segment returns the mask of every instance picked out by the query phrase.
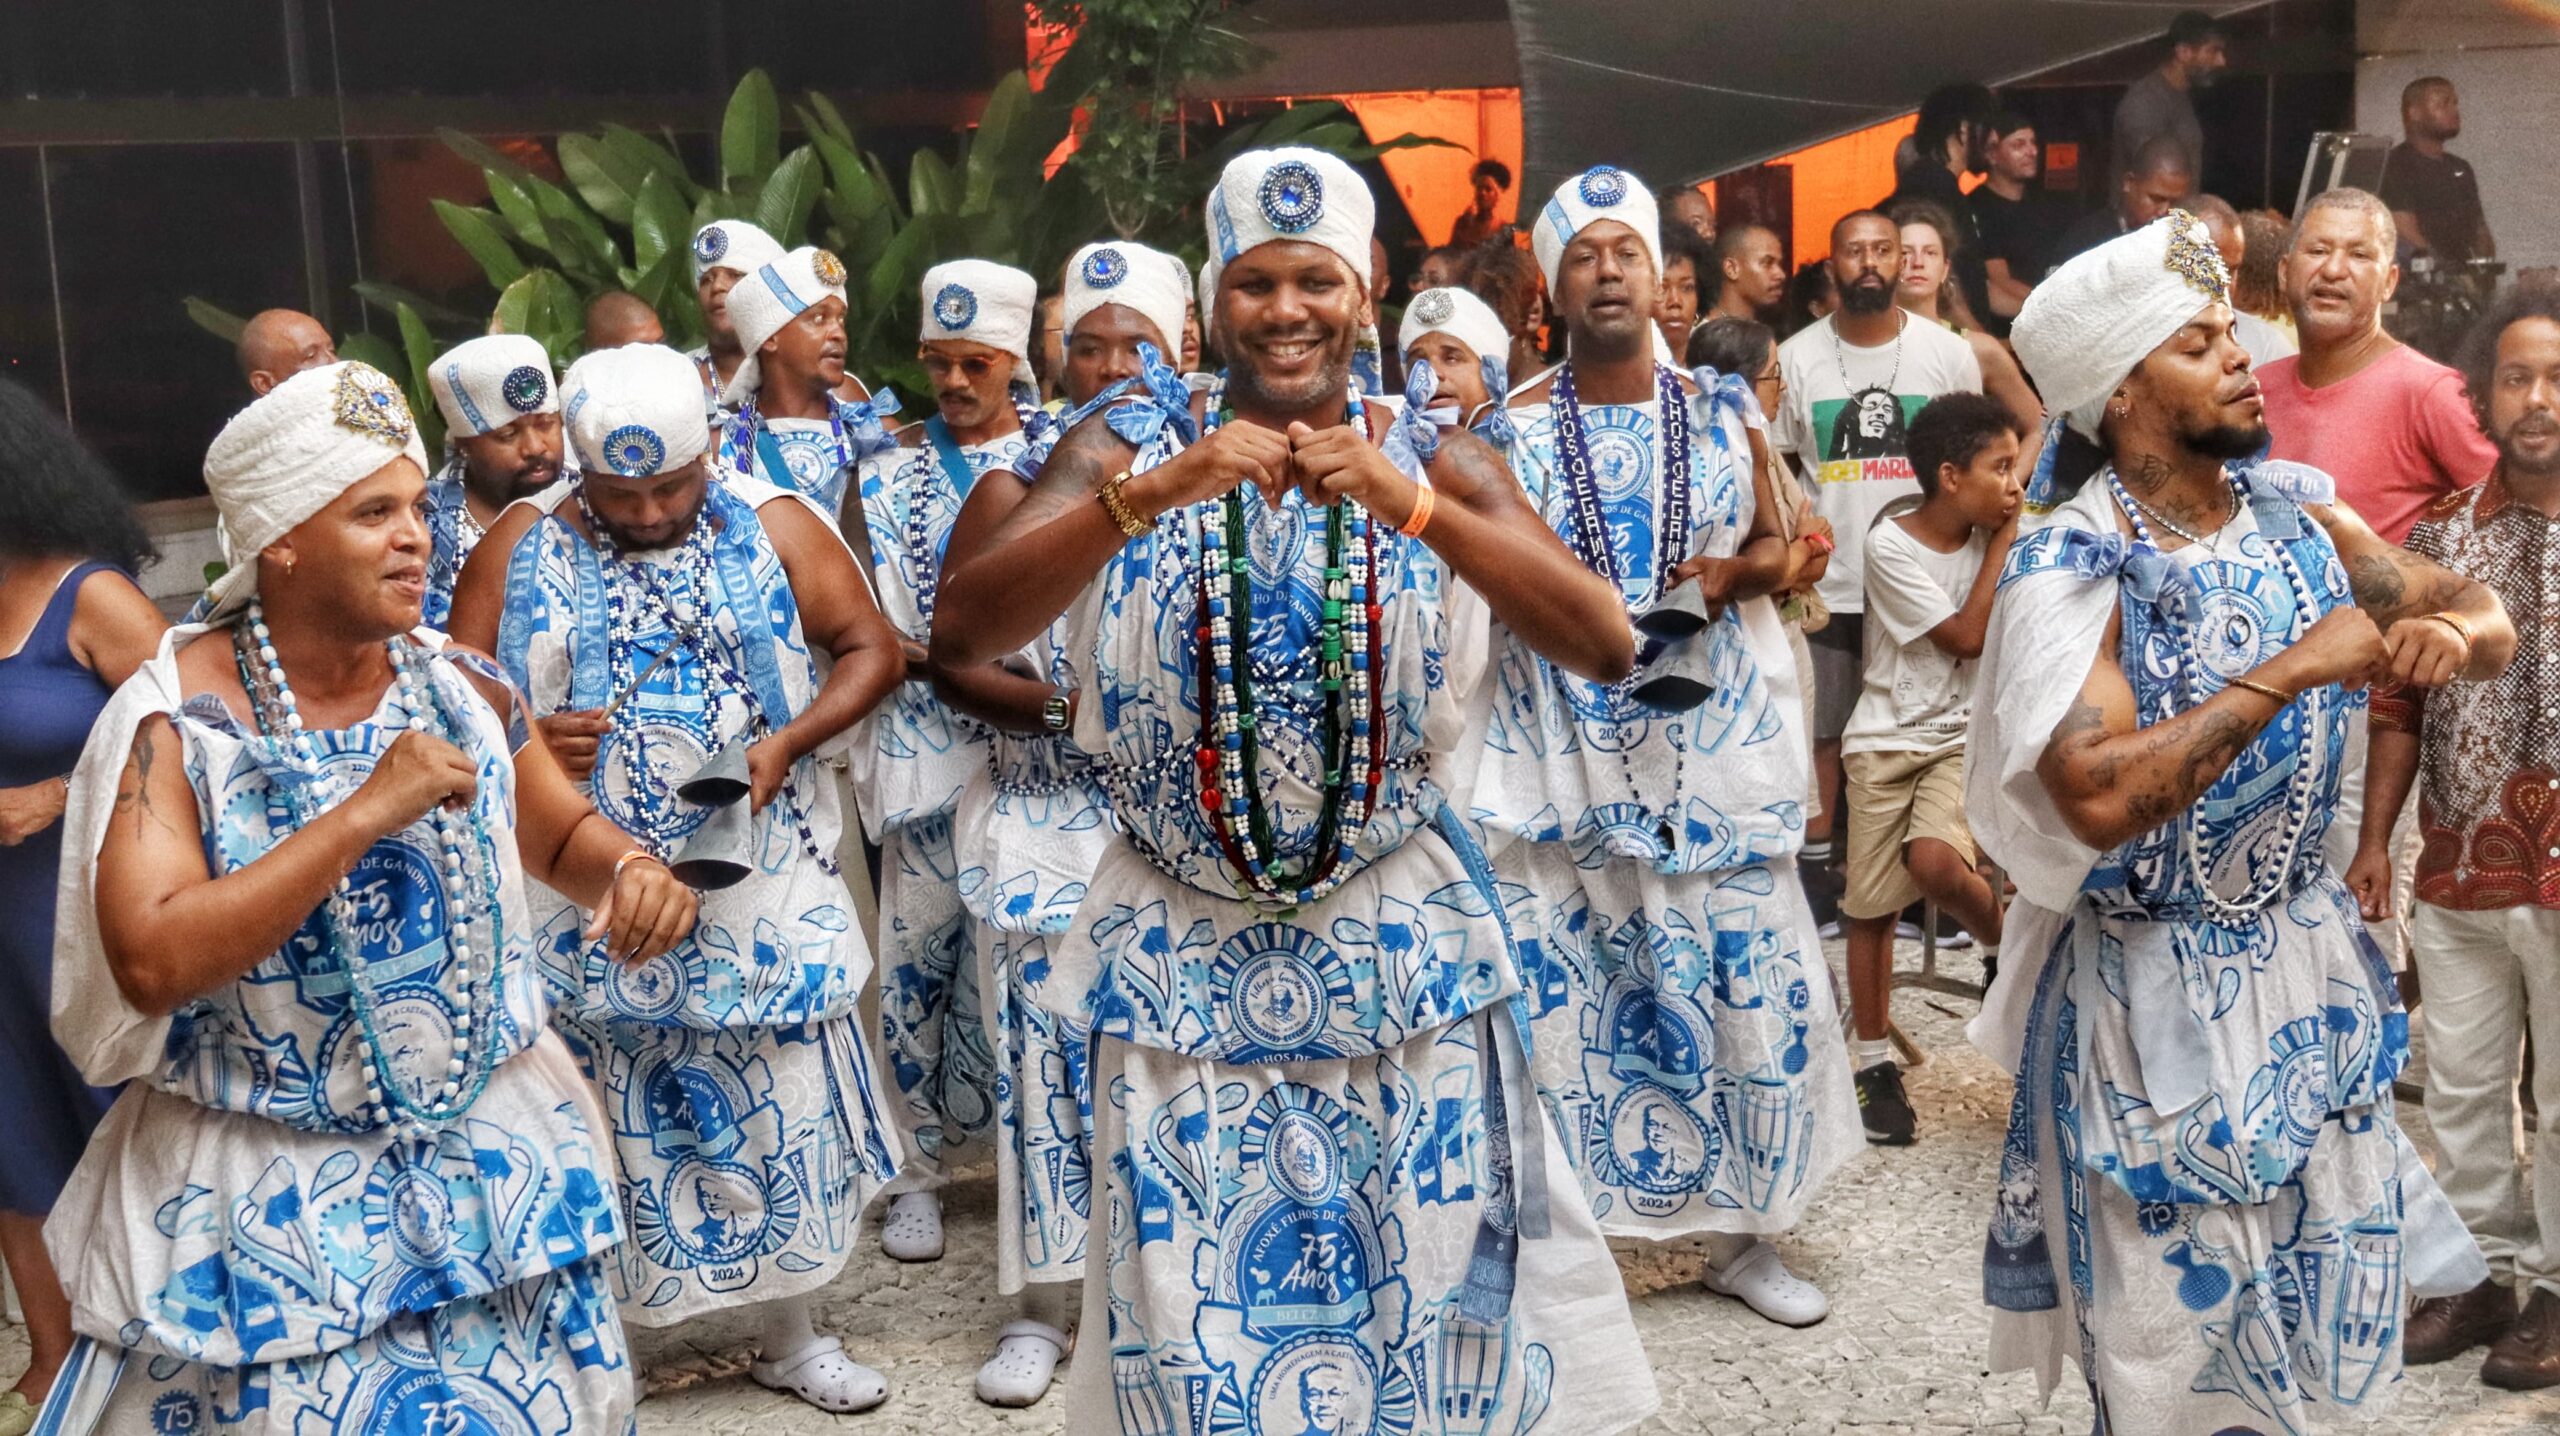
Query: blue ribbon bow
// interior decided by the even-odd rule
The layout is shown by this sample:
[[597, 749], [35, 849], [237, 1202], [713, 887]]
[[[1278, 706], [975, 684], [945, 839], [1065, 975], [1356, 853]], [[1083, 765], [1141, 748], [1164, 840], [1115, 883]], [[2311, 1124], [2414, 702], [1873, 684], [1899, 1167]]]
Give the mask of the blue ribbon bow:
[[1426, 407], [1437, 390], [1437, 375], [1427, 362], [1415, 361], [1407, 372], [1402, 409], [1382, 446], [1387, 456], [1401, 468], [1419, 467], [1435, 457], [1440, 444], [1439, 422], [1434, 413], [1446, 413], [1450, 422], [1455, 422], [1456, 410], [1430, 411]]
[[1064, 417], [1059, 426], [1061, 434], [1099, 411], [1112, 433], [1142, 449], [1169, 427], [1186, 445], [1197, 441], [1198, 427], [1190, 411], [1190, 393], [1180, 374], [1168, 364], [1162, 351], [1152, 343], [1140, 341], [1138, 351], [1142, 373], [1113, 384]]

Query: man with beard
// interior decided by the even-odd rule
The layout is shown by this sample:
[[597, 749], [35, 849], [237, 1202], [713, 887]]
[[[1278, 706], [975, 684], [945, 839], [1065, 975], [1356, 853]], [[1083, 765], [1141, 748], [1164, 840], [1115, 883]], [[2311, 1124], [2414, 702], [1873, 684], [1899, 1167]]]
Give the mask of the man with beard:
[[1496, 632], [1494, 690], [1484, 709], [1471, 798], [1502, 878], [1530, 894], [1514, 933], [1528, 945], [1536, 1077], [1605, 1234], [1661, 1242], [1705, 1238], [1709, 1287], [1786, 1326], [1807, 1326], [1828, 1314], [1823, 1293], [1789, 1272], [1766, 1235], [1788, 1230], [1839, 1163], [1859, 1149], [1858, 1127], [1819, 938], [1793, 870], [1803, 835], [1806, 757], [1791, 654], [1766, 595], [1797, 585], [1820, 554], [1785, 541], [1740, 374], [1707, 391], [1655, 357], [1643, 322], [1656, 308], [1655, 216], [1648, 192], [1626, 172], [1602, 166], [1566, 180], [1542, 210], [1532, 240], [1568, 335], [1565, 364], [1514, 397], [1512, 461], [1528, 498], [1559, 537], [1634, 611], [1647, 611], [1694, 583], [1708, 615], [1706, 630], [1680, 641], [1708, 655], [1706, 704], [1680, 713], [1649, 708], [1626, 687], [1561, 673], [1513, 633]]
[[1231, 159], [1207, 205], [1211, 332], [1233, 365], [1193, 407], [1178, 391], [1153, 383], [1067, 433], [1006, 523], [947, 578], [934, 637], [938, 667], [998, 660], [1071, 611], [1075, 744], [1098, 759], [1126, 840], [1112, 842], [1053, 958], [1044, 998], [1061, 1016], [1092, 1016], [1095, 1197], [1082, 1329], [1098, 1346], [1071, 1367], [1067, 1430], [1287, 1429], [1300, 1372], [1324, 1364], [1346, 1378], [1345, 1410], [1540, 1413], [1559, 1430], [1605, 1433], [1639, 1422], [1656, 1402], [1616, 1271], [1534, 1094], [1510, 997], [1521, 988], [1502, 901], [1466, 824], [1445, 797], [1491, 616], [1573, 671], [1612, 681], [1630, 670], [1632, 639], [1619, 600], [1540, 523], [1497, 456], [1473, 435], [1396, 422], [1398, 406], [1352, 386], [1374, 202], [1356, 172], [1331, 153], [1284, 147]]
[[2038, 134], [2031, 120], [2004, 110], [1992, 117], [1985, 132], [1985, 182], [1965, 196], [1992, 295], [2001, 302], [2003, 312], [2012, 315], [2047, 268], [2055, 231], [2054, 204], [2039, 184], [2042, 160]]
[[2167, 36], [2168, 52], [2158, 66], [2133, 83], [2119, 101], [2113, 116], [2111, 157], [2120, 172], [2130, 169], [2137, 155], [2154, 140], [2168, 140], [2183, 159], [2186, 173], [2201, 178], [2204, 165], [2204, 138], [2192, 93], [2213, 83], [2228, 65], [2227, 35], [2220, 22], [2204, 12], [2190, 10], [2175, 16]]
[[2495, 241], [2486, 220], [2472, 166], [2446, 149], [2447, 142], [2461, 135], [2459, 99], [2452, 82], [2438, 75], [2413, 80], [2403, 91], [2401, 105], [2405, 139], [2388, 153], [2379, 191], [2392, 213], [2399, 236], [2416, 251], [2431, 254], [2447, 266], [2496, 255]]
[[[2519, 628], [2519, 660], [2491, 682], [2375, 693], [2370, 800], [2349, 882], [2370, 918], [2389, 916], [2394, 900], [2390, 835], [2413, 780], [2422, 780], [2412, 946], [2426, 995], [2428, 1117], [2439, 1144], [2438, 1176], [2490, 1266], [2492, 1277], [2461, 1297], [2420, 1302], [2410, 1318], [2406, 1360], [2412, 1365], [2446, 1360], [2482, 1342], [2492, 1343], [2480, 1374], [2489, 1386], [2539, 1390], [2560, 1382], [2560, 1121], [2545, 1116], [2535, 1135], [2530, 1193], [2516, 1144], [2519, 1053], [2528, 1034], [2536, 1051], [2535, 1094], [2540, 1111], [2560, 1115], [2560, 972], [2560, 848], [2554, 848], [2550, 796], [2560, 784], [2560, 546], [2551, 537], [2560, 513], [2560, 289], [2524, 286], [2511, 291], [2475, 327], [2462, 366], [2475, 408], [2502, 456], [2485, 483], [2439, 500], [2410, 534], [2409, 547], [2496, 592]], [[2513, 1282], [2531, 1289], [2520, 1320]]]
[[428, 486], [428, 526], [433, 544], [422, 620], [430, 627], [443, 628], [450, 612], [455, 582], [485, 530], [512, 501], [534, 496], [560, 478], [564, 468], [563, 434], [548, 353], [540, 342], [527, 336], [500, 334], [471, 339], [431, 361], [427, 378], [445, 422], [449, 457]]
[[[708, 886], [693, 937], [646, 965], [619, 966], [583, 935], [563, 895], [537, 887], [536, 950], [555, 1001], [554, 1021], [578, 1050], [613, 1125], [622, 1207], [631, 1231], [615, 1271], [627, 1321], [661, 1328], [716, 1310], [752, 1307], [760, 1354], [752, 1378], [832, 1412], [862, 1410], [883, 1400], [886, 1383], [811, 1326], [810, 1301], [848, 1262], [867, 1202], [894, 1170], [857, 1008], [871, 959], [834, 858], [842, 822], [837, 788], [816, 757], [887, 695], [903, 671], [897, 646], [829, 516], [804, 499], [736, 474], [711, 478], [696, 368], [671, 348], [635, 345], [587, 355], [567, 373], [564, 412], [583, 476], [502, 515], [461, 580], [453, 631], [497, 656], [537, 714], [599, 718], [601, 731], [555, 744], [602, 812]], [[718, 755], [739, 755], [729, 791], [681, 793]]]
[[985, 473], [1028, 473], [1029, 428], [1046, 430], [1028, 360], [1037, 284], [1029, 274], [987, 261], [966, 258], [931, 267], [922, 280], [921, 356], [937, 411], [902, 436], [907, 444], [864, 460], [845, 524], [870, 572], [887, 618], [906, 640], [910, 677], [854, 734], [850, 780], [869, 834], [880, 847], [881, 937], [888, 963], [880, 1000], [881, 1034], [906, 1158], [881, 1233], [883, 1250], [900, 1261], [936, 1261], [944, 1250], [939, 1191], [966, 1148], [982, 1147], [993, 1133], [996, 1077], [953, 855], [952, 814], [961, 790], [990, 759], [986, 729], [940, 702], [924, 669], [945, 545], [962, 504]]
[[1722, 229], [1715, 243], [1708, 269], [1716, 286], [1713, 304], [1698, 322], [1703, 324], [1719, 317], [1766, 323], [1783, 303], [1788, 274], [1780, 235], [1766, 226], [1741, 222]]
[[[1100, 769], [1070, 736], [1077, 699], [1063, 618], [1002, 663], [934, 672], [936, 690], [952, 707], [987, 725], [993, 751], [970, 772], [951, 816], [952, 862], [969, 923], [982, 1011], [1002, 1077], [995, 1085], [998, 1190], [997, 1283], [1018, 1305], [974, 1382], [980, 1399], [996, 1406], [1029, 1406], [1043, 1395], [1072, 1341], [1072, 1286], [1084, 1276], [1092, 1170], [1089, 1146], [1088, 1023], [1043, 1006], [1055, 946], [1115, 834]], [[1190, 274], [1175, 257], [1123, 240], [1087, 245], [1068, 260], [1061, 312], [1065, 332], [1061, 380], [1076, 419], [1088, 405], [1107, 408], [1138, 379], [1177, 406], [1188, 402], [1170, 362], [1190, 301]], [[1022, 501], [1046, 446], [1036, 443], [1017, 466], [985, 470], [971, 488], [943, 552], [946, 571], [963, 561]]]
[[885, 422], [899, 407], [893, 392], [873, 396], [846, 372], [846, 271], [840, 259], [828, 250], [805, 246], [775, 259], [729, 292], [727, 303], [744, 356], [722, 390], [722, 402], [734, 410], [720, 431], [717, 466], [720, 476], [750, 479], [809, 498], [831, 516], [841, 512], [852, 472], [863, 459], [896, 446]]
[[2385, 543], [2306, 465], [2250, 459], [2266, 441], [2259, 396], [2225, 298], [2227, 275], [2202, 223], [2180, 213], [2064, 264], [2030, 298], [2014, 331], [2020, 355], [2060, 420], [2035, 483], [2051, 517], [2012, 546], [1982, 657], [1966, 767], [1970, 826], [2020, 890], [1975, 1040], [2017, 1079], [1984, 1265], [1996, 1369], [2034, 1368], [2048, 1389], [2076, 1352], [2104, 1430], [2118, 1435], [2310, 1428], [2313, 1409], [2378, 1404], [2397, 1383], [2405, 1299], [2472, 1289], [2486, 1269], [2393, 1118], [2392, 1080], [2407, 1057], [2406, 1017], [2320, 841], [2335, 804], [2346, 714], [2367, 682], [2494, 678], [2514, 651], [2514, 629], [2487, 589]]
[[[1894, 302], [1901, 266], [1900, 230], [1888, 216], [1869, 210], [1846, 215], [1832, 227], [1829, 265], [1840, 307], [1803, 328], [1780, 346], [1781, 408], [1771, 421], [1770, 438], [1804, 476], [1816, 512], [1830, 522], [1838, 546], [1816, 587], [1831, 620], [1806, 636], [1814, 658], [1815, 719], [1812, 736], [1822, 810], [1809, 823], [1804, 857], [1818, 916], [1830, 923], [1838, 890], [1834, 837], [1842, 793], [1840, 740], [1863, 686], [1864, 541], [1869, 527], [1887, 506], [1919, 490], [1903, 441], [1910, 418], [1941, 393], [1982, 391], [1980, 366], [1966, 339], [1937, 324], [1915, 320]], [[1858, 1013], [1856, 1064], [1899, 1093], [1899, 1070], [1886, 1060], [1886, 1013]]]
[[439, 1429], [458, 1414], [541, 1436], [627, 1428], [637, 1397], [606, 1274], [631, 1230], [605, 1197], [605, 1130], [568, 1051], [546, 1027], [532, 882], [557, 885], [562, 923], [614, 970], [646, 971], [693, 927], [694, 895], [576, 791], [544, 744], [523, 742], [519, 702], [493, 664], [419, 623], [427, 560], [424, 454], [398, 388], [368, 365], [344, 362], [290, 376], [224, 426], [204, 464], [230, 558], [201, 623], [176, 627], [101, 713], [68, 791], [52, 1030], [88, 1080], [122, 1090], [49, 1218], [46, 1237], [85, 1331], [43, 1413], [43, 1430], [290, 1432]]
[[784, 254], [783, 248], [761, 228], [744, 220], [717, 220], [703, 226], [694, 236], [690, 251], [697, 299], [704, 325], [705, 344], [688, 353], [701, 369], [707, 404], [714, 415], [721, 413], [721, 394], [747, 356], [727, 305], [730, 292], [741, 281]]

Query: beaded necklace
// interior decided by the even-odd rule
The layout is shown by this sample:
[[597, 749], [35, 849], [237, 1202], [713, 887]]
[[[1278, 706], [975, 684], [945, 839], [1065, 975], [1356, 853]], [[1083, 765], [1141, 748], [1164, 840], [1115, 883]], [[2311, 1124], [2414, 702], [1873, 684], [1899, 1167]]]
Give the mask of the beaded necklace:
[[[1376, 677], [1380, 664], [1381, 609], [1371, 590], [1377, 543], [1370, 514], [1358, 504], [1336, 501], [1325, 509], [1321, 622], [1324, 770], [1321, 812], [1306, 864], [1292, 872], [1278, 869], [1278, 842], [1258, 776], [1260, 719], [1251, 679], [1253, 597], [1242, 485], [1223, 495], [1215, 523], [1195, 507], [1192, 519], [1201, 547], [1198, 638], [1203, 720], [1196, 756], [1203, 785], [1201, 801], [1244, 898], [1280, 909], [1284, 916], [1324, 898], [1351, 875], [1345, 861], [1366, 825], [1383, 776], [1378, 747], [1384, 723]], [[1211, 428], [1233, 419], [1221, 377], [1207, 398]], [[1358, 391], [1348, 395], [1344, 422], [1362, 426], [1366, 414]]]
[[[2190, 805], [2179, 821], [2180, 860], [2209, 917], [2225, 924], [2248, 922], [2284, 896], [2312, 818], [2318, 774], [2311, 753], [2325, 753], [2329, 722], [2326, 684], [2305, 691], [2299, 699], [2306, 711], [2306, 750], [2287, 783], [2283, 827], [2278, 842], [2279, 861], [2266, 865], [2237, 899], [2226, 899], [2211, 885], [2202, 856], [2203, 801]], [[2199, 692], [2199, 675], [2203, 669], [2191, 624], [2163, 608], [2161, 616], [2177, 642], [2175, 681], [2182, 708], [2191, 709], [2211, 695]], [[2300, 630], [2306, 632], [2321, 617], [2314, 591], [2284, 541], [2268, 542], [2294, 601]], [[2131, 525], [2136, 541], [2157, 548], [2136, 501], [2111, 467], [2106, 472], [2112, 494]], [[2235, 521], [2248, 491], [2239, 476], [2226, 470]]]
[[[436, 1094], [420, 1103], [395, 1080], [394, 1065], [376, 1019], [380, 1004], [355, 927], [352, 875], [342, 875], [320, 909], [328, 944], [343, 957], [352, 1009], [366, 1043], [365, 1109], [358, 1114], [388, 1124], [396, 1120], [420, 1135], [459, 1118], [475, 1104], [497, 1066], [496, 953], [471, 941], [468, 913], [499, 913], [499, 881], [463, 831], [464, 818], [438, 804], [429, 814], [439, 847], [439, 875], [445, 894], [443, 935], [462, 980], [461, 1000], [453, 1004], [453, 1051]], [[236, 660], [261, 735], [280, 744], [285, 761], [301, 780], [285, 787], [295, 829], [308, 826], [350, 796], [320, 762], [257, 600], [253, 600], [233, 636]], [[401, 695], [402, 722], [464, 747], [461, 722], [450, 712], [405, 636], [385, 643]]]
[[[623, 590], [626, 583], [651, 604], [660, 625], [701, 660], [707, 673], [736, 693], [750, 710], [750, 741], [770, 732], [774, 726], [749, 681], [732, 664], [716, 639], [703, 634], [702, 626], [682, 621], [672, 600], [646, 564], [628, 558], [589, 506], [583, 484], [573, 490], [581, 516], [601, 561], [608, 621], [608, 667], [617, 693], [630, 687], [629, 671], [639, 632]], [[706, 496], [704, 510], [697, 513], [678, 560], [686, 569], [695, 603], [708, 622], [716, 578], [712, 549], [712, 525]], [[818, 844], [795, 778], [787, 778], [776, 798], [792, 820], [805, 852], [831, 877], [839, 872], [837, 861]], [[713, 701], [706, 682], [706, 705]]]
[[[1569, 504], [1575, 533], [1570, 545], [1585, 564], [1623, 594], [1623, 581], [1588, 451], [1571, 360], [1558, 369], [1551, 398], [1559, 476]], [[1689, 413], [1677, 370], [1655, 365], [1664, 465], [1655, 562], [1645, 606], [1657, 601], [1668, 588], [1672, 571], [1685, 560], [1694, 517], [1695, 485], [1690, 462]], [[1634, 677], [1606, 688], [1614, 749], [1630, 799], [1640, 810], [1649, 808], [1630, 755], [1635, 743], [1625, 714]], [[1680, 800], [1687, 756], [1680, 717], [1666, 718], [1666, 738], [1673, 753], [1673, 771], [1668, 793], [1672, 806], [1656, 818], [1654, 835], [1668, 853], [1677, 841], [1672, 816]]]

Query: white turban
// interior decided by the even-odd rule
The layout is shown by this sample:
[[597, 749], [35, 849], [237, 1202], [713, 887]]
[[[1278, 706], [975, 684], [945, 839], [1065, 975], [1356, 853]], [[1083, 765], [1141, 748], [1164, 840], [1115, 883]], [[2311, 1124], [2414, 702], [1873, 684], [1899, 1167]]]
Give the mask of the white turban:
[[1037, 387], [1027, 360], [1037, 298], [1037, 281], [1023, 271], [982, 259], [959, 259], [928, 268], [921, 281], [922, 311], [920, 339], [924, 342], [969, 341], [1002, 350], [1018, 360], [1011, 382]]
[[1552, 298], [1556, 290], [1562, 253], [1575, 235], [1597, 221], [1612, 220], [1623, 222], [1635, 232], [1659, 274], [1663, 265], [1659, 244], [1659, 212], [1653, 194], [1630, 171], [1599, 165], [1565, 181], [1545, 205], [1532, 232], [1532, 247]]
[[846, 300], [844, 264], [831, 252], [807, 245], [770, 261], [740, 280], [727, 296], [727, 311], [740, 340], [744, 358], [720, 397], [725, 405], [736, 406], [754, 393], [761, 384], [759, 348], [799, 315], [828, 298]]
[[2174, 211], [2143, 228], [2110, 241], [2063, 263], [2034, 288], [2012, 325], [2011, 344], [2049, 407], [2085, 438], [2096, 441], [2105, 406], [2123, 380], [2148, 355], [2211, 303], [2226, 300], [2230, 277], [2204, 223], [2185, 211]]
[[525, 415], [558, 411], [560, 403], [552, 376], [548, 353], [540, 341], [521, 334], [494, 334], [468, 340], [433, 360], [427, 373], [430, 386], [451, 436], [483, 436]]
[[691, 252], [693, 274], [697, 283], [707, 269], [726, 268], [745, 276], [782, 257], [786, 251], [765, 231], [752, 223], [739, 220], [717, 220], [703, 226], [692, 239]]
[[565, 426], [585, 474], [645, 478], [673, 471], [696, 459], [709, 445], [709, 427], [702, 407], [700, 374], [691, 358], [663, 345], [637, 344], [589, 353], [571, 366], [563, 381]]
[[1203, 296], [1215, 296], [1223, 266], [1264, 242], [1297, 241], [1321, 245], [1345, 260], [1365, 290], [1371, 281], [1371, 245], [1375, 214], [1374, 199], [1363, 179], [1340, 157], [1310, 148], [1286, 147], [1243, 152], [1227, 163], [1207, 205], [1208, 254], [1202, 284]]
[[1189, 273], [1177, 258], [1148, 247], [1121, 240], [1085, 245], [1069, 262], [1063, 301], [1062, 329], [1070, 342], [1080, 320], [1106, 304], [1119, 304], [1142, 316], [1157, 329], [1168, 364], [1179, 365], [1185, 315], [1191, 302]]
[[1432, 333], [1445, 333], [1472, 349], [1479, 359], [1489, 358], [1508, 363], [1509, 334], [1496, 313], [1474, 294], [1462, 288], [1440, 287], [1429, 289], [1416, 296], [1404, 312], [1398, 337], [1396, 369], [1401, 369], [1415, 342]]
[[406, 399], [386, 375], [359, 361], [344, 361], [293, 375], [233, 417], [218, 434], [207, 453], [203, 475], [222, 524], [228, 570], [207, 593], [207, 621], [223, 617], [256, 593], [258, 555], [357, 483], [405, 456], [425, 475], [428, 462]]

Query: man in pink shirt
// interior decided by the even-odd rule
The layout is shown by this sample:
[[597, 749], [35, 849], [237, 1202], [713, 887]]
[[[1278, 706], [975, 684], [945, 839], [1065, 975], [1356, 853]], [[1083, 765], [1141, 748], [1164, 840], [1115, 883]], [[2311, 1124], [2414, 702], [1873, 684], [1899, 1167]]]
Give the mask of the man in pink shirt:
[[2397, 285], [2394, 220], [2378, 196], [2343, 187], [2316, 195], [2297, 225], [2291, 247], [2280, 263], [2281, 282], [2299, 331], [2301, 353], [2266, 364], [2259, 374], [2274, 457], [2306, 463], [2336, 476], [2339, 495], [2386, 540], [2399, 544], [2429, 505], [2445, 494], [2481, 481], [2498, 459], [2495, 448], [2479, 430], [2458, 373], [2385, 334], [2379, 313]]

